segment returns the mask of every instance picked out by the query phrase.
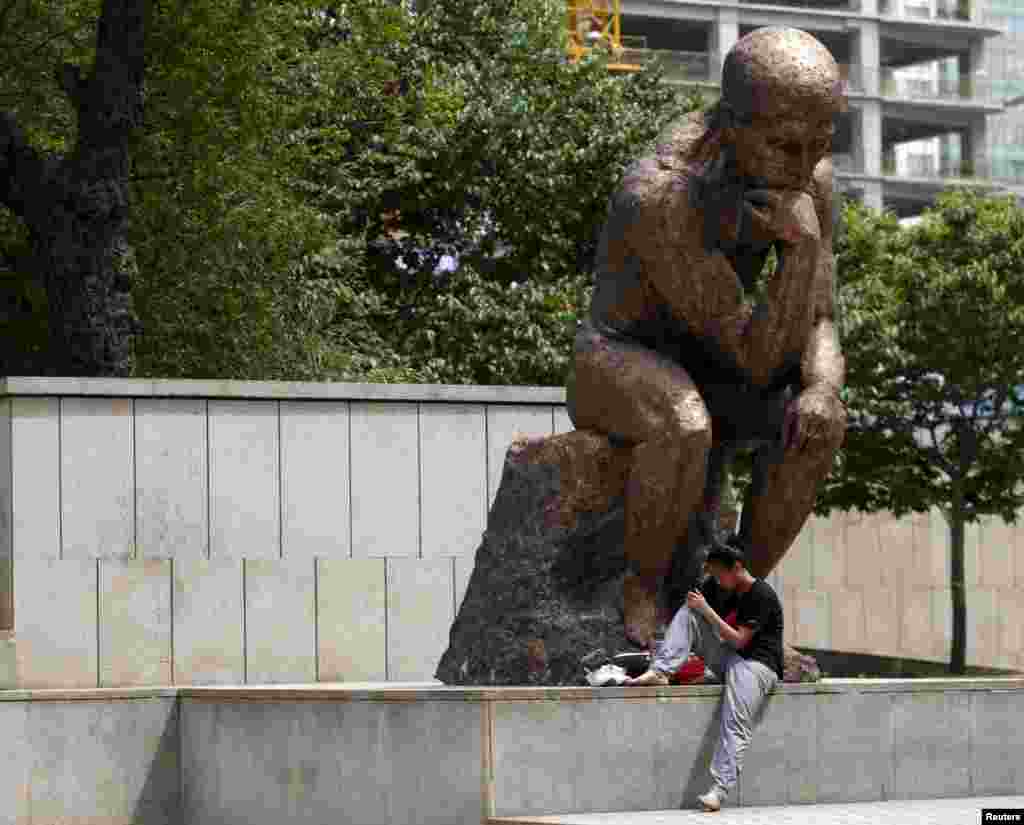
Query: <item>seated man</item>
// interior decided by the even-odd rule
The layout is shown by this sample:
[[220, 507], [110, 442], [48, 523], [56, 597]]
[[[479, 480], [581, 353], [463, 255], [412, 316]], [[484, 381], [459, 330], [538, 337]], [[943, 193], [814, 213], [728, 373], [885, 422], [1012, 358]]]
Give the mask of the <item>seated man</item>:
[[[755, 579], [744, 565], [744, 556], [735, 546], [721, 545], [709, 550], [706, 566], [710, 575], [699, 591], [691, 591], [671, 622], [664, 640], [656, 646], [649, 671], [626, 681], [628, 685], [667, 685], [670, 677], [693, 652], [702, 657], [706, 665], [725, 685], [719, 738], [713, 756], [710, 771], [714, 784], [699, 800], [704, 810], [717, 811], [736, 783], [758, 713], [767, 695], [783, 676], [783, 612], [781, 603], [773, 588], [762, 579]], [[721, 616], [736, 609], [737, 628], [730, 627]]]

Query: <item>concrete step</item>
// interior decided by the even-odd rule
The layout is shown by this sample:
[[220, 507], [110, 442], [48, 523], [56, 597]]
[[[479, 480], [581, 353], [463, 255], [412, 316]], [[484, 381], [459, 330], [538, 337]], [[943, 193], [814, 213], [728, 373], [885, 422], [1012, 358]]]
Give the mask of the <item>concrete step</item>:
[[617, 812], [516, 817], [491, 817], [486, 820], [487, 825], [688, 825], [699, 822], [709, 825], [881, 825], [984, 825], [982, 809], [1013, 809], [1022, 813], [1017, 822], [1024, 822], [1024, 795], [1014, 796], [872, 802], [841, 804], [816, 804], [787, 806], [725, 807], [719, 812], [712, 814], [696, 810]]

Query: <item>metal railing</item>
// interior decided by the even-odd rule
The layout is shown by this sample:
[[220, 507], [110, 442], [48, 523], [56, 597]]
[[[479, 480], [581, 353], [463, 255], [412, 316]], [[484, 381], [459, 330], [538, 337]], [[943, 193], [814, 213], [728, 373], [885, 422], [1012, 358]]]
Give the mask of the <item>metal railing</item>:
[[801, 8], [811, 8], [817, 10], [860, 12], [861, 8], [861, 0], [843, 0], [824, 2], [820, 0], [740, 0], [741, 3]]
[[677, 83], [709, 83], [716, 84], [720, 81], [717, 54], [709, 52], [694, 52], [646, 48], [646, 38], [638, 38], [622, 36], [622, 50], [613, 50], [612, 59], [615, 63], [626, 65], [643, 65], [656, 59], [663, 66], [666, 81]]
[[941, 0], [935, 3], [927, 2], [909, 2], [905, 0], [879, 0], [879, 13], [884, 16], [908, 20], [950, 20], [969, 21], [971, 14], [971, 0]]
[[863, 167], [856, 156], [851, 153], [833, 153], [831, 157], [833, 166], [833, 171], [840, 173], [855, 174], [863, 172]]
[[913, 168], [902, 172], [897, 166], [895, 157], [883, 157], [881, 171], [884, 176], [907, 180], [975, 180], [979, 181], [998, 180], [992, 176], [991, 163], [986, 159], [974, 162], [965, 160], [943, 163], [936, 157], [933, 162], [911, 164]]
[[848, 90], [853, 93], [862, 93], [876, 84], [868, 81], [877, 80], [878, 93], [884, 97], [903, 100], [966, 101], [995, 102], [997, 98], [989, 78], [981, 72], [950, 78], [941, 74], [932, 78], [900, 76], [893, 69], [882, 67], [867, 67], [856, 64], [845, 64], [842, 68], [848, 83]]
[[990, 83], [986, 75], [979, 72], [952, 78], [941, 77], [931, 78], [909, 77], [898, 77], [893, 70], [882, 68], [880, 72], [879, 92], [884, 97], [911, 100], [919, 100], [976, 101], [989, 102], [994, 99]]

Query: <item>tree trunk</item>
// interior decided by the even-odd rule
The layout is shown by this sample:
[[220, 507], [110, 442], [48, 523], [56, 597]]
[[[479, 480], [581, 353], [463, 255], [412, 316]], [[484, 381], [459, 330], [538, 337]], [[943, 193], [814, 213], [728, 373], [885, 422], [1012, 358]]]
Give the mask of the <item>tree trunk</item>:
[[77, 111], [77, 142], [69, 157], [45, 157], [30, 147], [11, 116], [0, 116], [0, 200], [26, 222], [32, 243], [31, 265], [46, 287], [49, 312], [49, 349], [45, 371], [52, 375], [127, 375], [130, 369], [131, 341], [135, 326], [129, 290], [135, 265], [127, 242], [128, 214], [129, 140], [141, 121], [144, 66], [144, 35], [147, 0], [104, 0], [97, 28], [97, 53], [91, 76], [83, 78], [78, 67], [66, 65], [59, 69], [58, 78]]
[[966, 608], [964, 562], [965, 523], [962, 490], [959, 484], [955, 484], [953, 500], [949, 515], [951, 557], [950, 562], [950, 584], [952, 603], [952, 638], [949, 669], [951, 674], [964, 675], [966, 667]]

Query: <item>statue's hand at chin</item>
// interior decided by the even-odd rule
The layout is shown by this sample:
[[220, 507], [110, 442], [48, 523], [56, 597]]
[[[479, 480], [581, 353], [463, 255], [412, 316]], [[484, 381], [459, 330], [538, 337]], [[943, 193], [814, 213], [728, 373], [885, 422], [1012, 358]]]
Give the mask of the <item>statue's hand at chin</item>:
[[779, 240], [794, 244], [804, 242], [819, 243], [821, 237], [820, 228], [814, 203], [810, 195], [801, 190], [768, 188], [748, 189], [744, 193], [744, 235], [755, 241], [770, 241]]
[[841, 440], [845, 432], [846, 410], [835, 389], [826, 385], [808, 387], [789, 403], [784, 419], [783, 432], [783, 446], [788, 451], [803, 451], [828, 444], [834, 446], [837, 441]]

